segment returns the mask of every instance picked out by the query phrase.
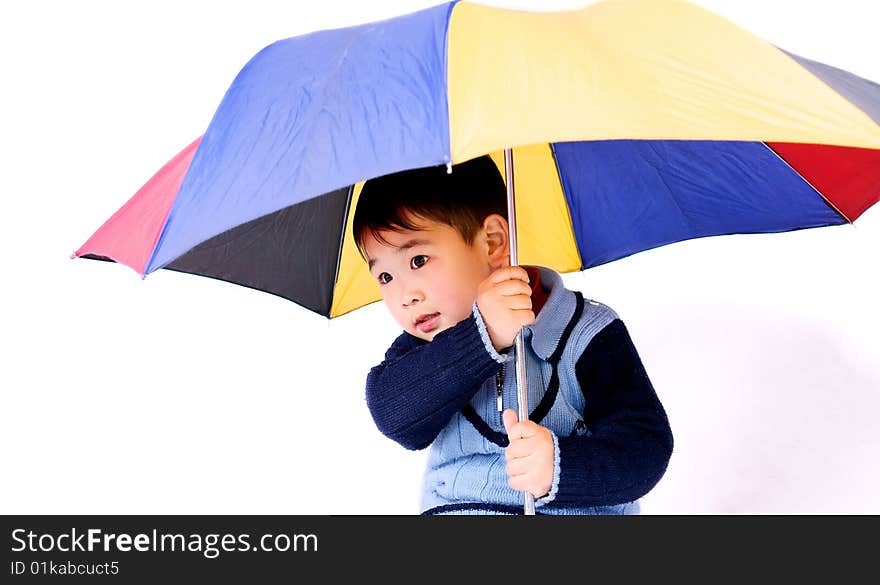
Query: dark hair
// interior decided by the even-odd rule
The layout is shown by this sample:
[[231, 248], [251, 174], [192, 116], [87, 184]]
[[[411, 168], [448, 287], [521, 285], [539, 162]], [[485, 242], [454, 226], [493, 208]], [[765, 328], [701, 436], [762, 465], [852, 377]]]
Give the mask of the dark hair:
[[469, 246], [488, 215], [497, 214], [507, 218], [506, 186], [497, 167], [489, 155], [452, 165], [452, 172], [448, 174], [446, 165], [412, 169], [367, 180], [361, 192], [353, 220], [353, 234], [362, 257], [365, 256], [363, 245], [365, 235], [369, 233], [378, 240], [387, 243], [379, 234], [380, 230], [416, 230], [421, 227], [413, 220], [420, 218], [443, 223], [455, 228]]

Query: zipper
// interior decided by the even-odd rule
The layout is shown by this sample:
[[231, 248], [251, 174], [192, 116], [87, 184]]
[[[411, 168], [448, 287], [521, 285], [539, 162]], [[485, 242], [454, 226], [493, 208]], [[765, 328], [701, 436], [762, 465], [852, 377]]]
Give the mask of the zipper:
[[501, 364], [495, 378], [496, 384], [496, 395], [497, 411], [500, 413], [503, 409], [503, 385], [504, 379], [503, 368], [503, 364]]

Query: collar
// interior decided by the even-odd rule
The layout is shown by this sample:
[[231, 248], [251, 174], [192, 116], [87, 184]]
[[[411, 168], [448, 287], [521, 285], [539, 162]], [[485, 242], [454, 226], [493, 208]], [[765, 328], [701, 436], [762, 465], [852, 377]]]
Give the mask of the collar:
[[523, 328], [524, 342], [530, 344], [533, 352], [544, 360], [548, 359], [553, 353], [558, 345], [564, 329], [573, 315], [576, 305], [576, 300], [573, 292], [565, 288], [560, 275], [554, 270], [538, 266], [540, 274], [540, 281], [549, 292], [547, 298], [534, 323]]
[[540, 279], [540, 272], [538, 268], [534, 266], [523, 266], [527, 273], [532, 291], [531, 296], [532, 305], [535, 315], [539, 314], [546, 301], [548, 295]]

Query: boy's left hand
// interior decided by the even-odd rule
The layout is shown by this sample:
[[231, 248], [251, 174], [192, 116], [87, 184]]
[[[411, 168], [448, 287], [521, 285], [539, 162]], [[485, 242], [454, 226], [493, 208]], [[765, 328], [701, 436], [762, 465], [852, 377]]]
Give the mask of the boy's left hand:
[[530, 491], [536, 499], [545, 496], [551, 490], [554, 468], [554, 444], [551, 433], [548, 429], [529, 420], [518, 422], [517, 412], [509, 408], [503, 412], [503, 421], [510, 443], [505, 452], [507, 464], [505, 469], [509, 477], [509, 484], [511, 488], [521, 491]]

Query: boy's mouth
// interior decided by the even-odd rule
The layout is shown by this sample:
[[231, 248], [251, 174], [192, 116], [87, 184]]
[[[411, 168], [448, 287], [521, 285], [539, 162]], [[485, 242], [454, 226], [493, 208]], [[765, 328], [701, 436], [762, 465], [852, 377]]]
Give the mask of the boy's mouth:
[[434, 329], [438, 325], [440, 314], [438, 313], [432, 313], [430, 314], [425, 314], [418, 317], [415, 322], [416, 327], [422, 332], [426, 333]]

